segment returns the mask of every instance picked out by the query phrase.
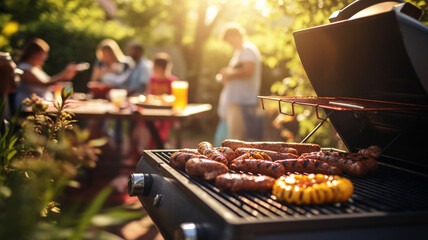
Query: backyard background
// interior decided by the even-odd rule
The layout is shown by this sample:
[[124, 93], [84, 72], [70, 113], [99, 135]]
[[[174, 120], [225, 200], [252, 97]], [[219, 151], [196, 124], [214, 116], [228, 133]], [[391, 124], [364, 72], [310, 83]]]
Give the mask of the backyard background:
[[[44, 70], [52, 75], [61, 71], [69, 61], [95, 63], [95, 48], [102, 39], [111, 38], [117, 41], [124, 52], [128, 43], [134, 40], [145, 45], [147, 58], [151, 58], [157, 51], [167, 51], [171, 55], [174, 66], [173, 73], [181, 79], [189, 82], [189, 102], [198, 103], [209, 103], [213, 105], [213, 110], [202, 118], [185, 123], [184, 147], [195, 148], [198, 141], [212, 141], [218, 119], [216, 111], [221, 85], [215, 81], [215, 76], [219, 69], [227, 65], [233, 49], [218, 38], [224, 24], [231, 22], [239, 22], [247, 31], [249, 40], [256, 44], [261, 51], [263, 64], [262, 89], [260, 95], [301, 96], [316, 96], [301, 64], [295, 48], [292, 32], [310, 27], [329, 23], [328, 18], [335, 11], [343, 8], [352, 2], [351, 0], [1, 0], [0, 5], [0, 51], [10, 52], [13, 57], [17, 58], [25, 42], [29, 39], [36, 37], [44, 39], [51, 48]], [[77, 190], [66, 190], [60, 199], [65, 203], [64, 215], [74, 218], [77, 212], [79, 223], [66, 222], [65, 226], [76, 226], [80, 232], [87, 231], [88, 235], [72, 233], [70, 239], [78, 239], [82, 236], [96, 236], [100, 238], [113, 239], [118, 236], [131, 239], [146, 239], [161, 238], [137, 201], [125, 197], [123, 190], [125, 178], [133, 169], [139, 157], [128, 158], [114, 155], [115, 151], [107, 145], [103, 149], [95, 169], [85, 171], [77, 180], [81, 182], [81, 188]], [[266, 109], [264, 140], [300, 141], [319, 123], [312, 108], [297, 107], [295, 118], [279, 115], [277, 107]], [[323, 146], [344, 148], [331, 125], [326, 123], [308, 142], [314, 142]], [[106, 207], [84, 212], [85, 206], [95, 202], [102, 188], [113, 184], [114, 188], [108, 197], [104, 198]], [[75, 92], [88, 92], [86, 84], [89, 80], [91, 69], [78, 74], [72, 81]], [[31, 231], [28, 239], [45, 239], [43, 233], [44, 228], [39, 226], [37, 232]], [[422, 0], [409, 1], [426, 12], [428, 8], [426, 1]], [[100, 229], [105, 229], [112, 234], [98, 235], [93, 233]], [[422, 23], [428, 24], [428, 14], [424, 14], [421, 19]], [[129, 233], [136, 233], [132, 237], [121, 231], [126, 227]], [[67, 240], [71, 234], [56, 234]], [[8, 227], [8, 221], [0, 223], [0, 228]], [[169, 146], [175, 146], [173, 140]], [[60, 223], [56, 228], [61, 229]]]

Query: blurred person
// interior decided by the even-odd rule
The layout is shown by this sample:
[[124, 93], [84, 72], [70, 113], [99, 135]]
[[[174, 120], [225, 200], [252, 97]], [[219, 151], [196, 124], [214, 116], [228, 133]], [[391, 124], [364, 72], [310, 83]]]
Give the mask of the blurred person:
[[135, 62], [131, 57], [125, 56], [116, 41], [112, 39], [103, 39], [99, 44], [96, 50], [96, 57], [97, 59], [92, 70], [91, 81], [96, 83], [96, 81], [113, 86], [115, 88], [119, 88], [128, 89], [127, 82], [132, 70], [135, 66]]
[[19, 78], [18, 74], [22, 74], [22, 71], [16, 68], [16, 64], [12, 59], [9, 53], [5, 52], [0, 52], [0, 103], [4, 102], [5, 106], [3, 114], [4, 119], [10, 119], [11, 112], [10, 110], [11, 106], [9, 104], [8, 99], [8, 95], [16, 90], [19, 83]]
[[[152, 61], [145, 57], [145, 49], [143, 45], [139, 43], [135, 42], [128, 43], [127, 54], [128, 56], [132, 57], [136, 64], [136, 66], [133, 70], [128, 80], [128, 90], [132, 96], [132, 94], [145, 94], [152, 74], [153, 65]], [[134, 144], [127, 144], [131, 145], [130, 154], [130, 158], [137, 160], [141, 154], [140, 149], [145, 149], [150, 140], [147, 136], [151, 135], [149, 131], [146, 127], [143, 121], [132, 121], [129, 123], [130, 141]]]
[[233, 55], [227, 67], [221, 69], [219, 73], [223, 87], [219, 101], [218, 113], [220, 118], [219, 129], [216, 141], [219, 142], [218, 136], [224, 135], [221, 130], [227, 131], [227, 138], [247, 140], [262, 140], [263, 136], [263, 118], [259, 109], [257, 96], [259, 95], [261, 84], [261, 57], [258, 48], [252, 43], [246, 40], [246, 34], [244, 29], [237, 23], [230, 23], [225, 28], [222, 35], [222, 39], [234, 49]]
[[[99, 83], [107, 85], [113, 88], [128, 89], [128, 80], [135, 65], [134, 60], [130, 57], [124, 55], [117, 42], [112, 39], [104, 39], [98, 44], [96, 51], [96, 61], [95, 61], [89, 85], [95, 83]], [[99, 129], [100, 122], [96, 120], [92, 120], [88, 122], [91, 132], [91, 136], [95, 138], [103, 135], [106, 130], [107, 134], [113, 137], [117, 150], [121, 151], [123, 140], [123, 122], [120, 120], [115, 121], [114, 127], [113, 129], [109, 128], [109, 121], [103, 121], [103, 129]]]
[[172, 90], [171, 83], [179, 79], [171, 73], [172, 67], [173, 66], [168, 53], [161, 52], [154, 55], [153, 66], [153, 74], [150, 79], [148, 93], [156, 95], [168, 94], [172, 94]]
[[128, 88], [131, 93], [145, 93], [148, 84], [152, 74], [153, 62], [148, 59], [144, 56], [145, 50], [143, 45], [138, 43], [133, 42], [128, 45], [127, 52], [128, 56], [132, 57], [136, 64], [136, 67], [133, 69], [128, 81]]
[[[169, 54], [164, 52], [159, 52], [154, 56], [153, 63], [153, 74], [150, 79], [148, 93], [155, 95], [172, 94], [172, 87], [171, 85], [173, 81], [178, 81], [178, 78], [171, 73], [173, 65], [170, 58]], [[156, 127], [161, 139], [164, 143], [168, 141], [171, 125], [172, 127], [172, 121], [155, 121], [155, 127]], [[154, 148], [154, 141], [152, 138], [149, 148]]]
[[47, 59], [50, 48], [48, 44], [43, 40], [38, 37], [27, 42], [24, 47], [17, 67], [23, 71], [20, 85], [17, 90], [15, 98], [15, 106], [19, 106], [24, 99], [31, 96], [34, 93], [46, 100], [53, 101], [54, 97], [50, 87], [51, 86], [59, 82], [66, 81], [70, 81], [77, 74], [77, 65], [73, 63], [68, 64], [63, 71], [53, 76], [49, 76], [42, 68]]

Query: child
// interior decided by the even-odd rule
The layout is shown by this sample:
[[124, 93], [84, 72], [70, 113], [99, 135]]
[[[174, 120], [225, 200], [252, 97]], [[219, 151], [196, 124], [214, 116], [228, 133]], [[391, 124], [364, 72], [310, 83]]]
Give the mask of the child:
[[[148, 93], [156, 95], [168, 94], [172, 94], [171, 85], [172, 81], [177, 81], [178, 79], [177, 77], [171, 74], [172, 64], [170, 60], [170, 56], [165, 52], [161, 52], [156, 54], [153, 60], [153, 74], [151, 78], [150, 77], [149, 89]], [[155, 124], [161, 139], [164, 144], [168, 139], [172, 122], [170, 121], [156, 121]], [[150, 147], [154, 147], [154, 142], [152, 138], [151, 142]]]
[[171, 87], [171, 83], [178, 80], [178, 78], [171, 74], [172, 64], [169, 56], [166, 52], [162, 52], [155, 55], [153, 62], [153, 75], [150, 79], [149, 88], [149, 94], [159, 95], [166, 94], [172, 94]]

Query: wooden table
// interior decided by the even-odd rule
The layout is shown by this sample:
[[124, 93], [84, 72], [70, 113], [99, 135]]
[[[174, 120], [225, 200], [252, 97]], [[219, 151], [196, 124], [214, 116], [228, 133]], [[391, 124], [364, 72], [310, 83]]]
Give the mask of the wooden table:
[[72, 100], [68, 102], [67, 111], [75, 114], [75, 118], [80, 119], [119, 119], [135, 121], [137, 120], [141, 120], [145, 121], [147, 127], [156, 143], [156, 147], [160, 149], [164, 149], [164, 143], [160, 137], [157, 129], [154, 125], [154, 121], [163, 120], [173, 121], [175, 130], [176, 148], [182, 148], [182, 126], [184, 121], [190, 119], [199, 117], [210, 111], [212, 108], [211, 104], [188, 104], [184, 110], [178, 112], [170, 108], [142, 107], [131, 105], [128, 107], [122, 108], [119, 110], [110, 102], [106, 100], [96, 99], [92, 100], [82, 101], [76, 101]]

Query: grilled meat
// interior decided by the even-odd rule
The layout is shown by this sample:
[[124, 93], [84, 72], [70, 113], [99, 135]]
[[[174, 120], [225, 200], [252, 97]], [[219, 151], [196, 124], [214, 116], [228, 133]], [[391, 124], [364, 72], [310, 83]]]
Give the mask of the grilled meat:
[[286, 153], [269, 150], [260, 149], [254, 148], [237, 148], [235, 151], [235, 156], [237, 157], [242, 155], [246, 153], [252, 153], [256, 152], [265, 154], [269, 156], [273, 161], [277, 160], [286, 159], [294, 159], [298, 158], [298, 155], [291, 153]]
[[230, 168], [236, 171], [240, 171], [249, 172], [256, 174], [261, 174], [266, 175], [277, 178], [284, 174], [285, 172], [284, 168], [281, 164], [273, 162], [268, 160], [256, 159], [237, 159], [239, 160], [234, 160], [230, 166]]
[[229, 163], [226, 157], [224, 156], [218, 151], [214, 149], [212, 144], [208, 142], [204, 141], [205, 142], [200, 142], [198, 145], [198, 152], [212, 160], [220, 162], [226, 165], [227, 167], [229, 164]]
[[271, 190], [275, 180], [274, 178], [267, 176], [254, 176], [246, 174], [228, 173], [217, 176], [215, 181], [215, 185], [219, 187], [220, 189], [234, 192], [241, 191], [247, 191], [266, 192]]
[[185, 170], [185, 165], [188, 160], [193, 157], [202, 157], [204, 156], [194, 151], [189, 150], [185, 150], [183, 151], [179, 151], [172, 154], [170, 158], [170, 164], [173, 168], [181, 170]]
[[210, 181], [215, 179], [217, 175], [223, 174], [228, 172], [228, 168], [225, 164], [212, 160], [209, 159], [205, 157], [192, 157], [186, 162], [185, 167], [186, 172], [191, 176], [196, 177], [201, 177], [205, 180]]
[[274, 162], [280, 164], [284, 167], [285, 171], [285, 172], [289, 172], [294, 173], [292, 172], [303, 173], [317, 173], [333, 175], [341, 174], [342, 172], [339, 168], [334, 166], [330, 164], [319, 160], [313, 159], [286, 159], [282, 160], [278, 160]]
[[304, 143], [300, 143], [278, 142], [249, 142], [232, 139], [227, 139], [222, 142], [222, 147], [229, 147], [235, 150], [242, 147], [253, 148], [268, 150], [287, 153], [299, 154], [317, 151], [320, 151], [320, 146], [316, 144]]

